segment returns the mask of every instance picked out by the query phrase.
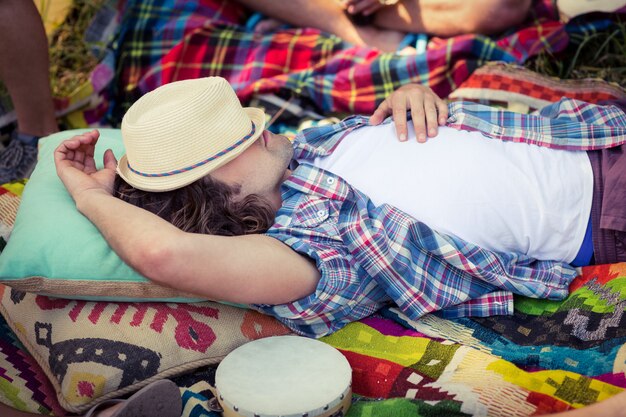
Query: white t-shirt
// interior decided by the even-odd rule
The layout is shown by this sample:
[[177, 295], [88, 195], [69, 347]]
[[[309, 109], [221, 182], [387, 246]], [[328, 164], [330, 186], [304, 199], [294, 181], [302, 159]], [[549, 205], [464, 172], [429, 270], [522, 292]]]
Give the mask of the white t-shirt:
[[411, 125], [407, 142], [398, 142], [393, 123], [357, 129], [346, 136], [330, 156], [316, 159], [314, 164], [343, 178], [356, 188], [368, 195], [376, 206], [387, 202], [440, 232], [451, 234], [490, 250], [503, 251], [526, 254], [537, 259], [571, 262], [575, 257], [582, 243], [590, 215], [593, 185], [593, 176], [590, 162], [585, 152], [554, 150], [533, 145], [489, 139], [477, 132], [460, 131], [440, 126], [438, 136], [423, 144], [417, 143]]

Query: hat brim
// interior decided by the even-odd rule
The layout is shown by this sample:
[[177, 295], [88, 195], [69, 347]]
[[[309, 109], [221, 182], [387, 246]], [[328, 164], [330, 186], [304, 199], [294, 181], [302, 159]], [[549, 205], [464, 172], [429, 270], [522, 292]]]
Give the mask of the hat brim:
[[243, 109], [254, 124], [256, 128], [255, 133], [247, 140], [243, 142], [234, 149], [214, 160], [203, 164], [183, 172], [161, 176], [146, 176], [135, 173], [130, 169], [126, 155], [122, 156], [118, 162], [117, 173], [129, 184], [136, 188], [144, 191], [161, 192], [174, 190], [185, 186], [205, 176], [214, 170], [234, 159], [246, 150], [249, 146], [253, 144], [263, 132], [265, 128], [265, 114], [262, 110], [257, 108], [248, 107]]

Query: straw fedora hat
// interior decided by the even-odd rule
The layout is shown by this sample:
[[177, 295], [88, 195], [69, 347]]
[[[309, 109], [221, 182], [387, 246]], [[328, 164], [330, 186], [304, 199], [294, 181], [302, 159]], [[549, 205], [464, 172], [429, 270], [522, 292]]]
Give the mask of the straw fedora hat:
[[129, 184], [141, 190], [160, 192], [173, 190], [188, 185], [238, 156], [260, 136], [265, 126], [265, 116], [262, 110], [255, 108], [243, 108], [230, 84], [220, 76], [179, 81], [164, 85], [146, 94], [134, 103], [123, 117], [121, 131], [126, 153], [118, 162], [117, 173]]

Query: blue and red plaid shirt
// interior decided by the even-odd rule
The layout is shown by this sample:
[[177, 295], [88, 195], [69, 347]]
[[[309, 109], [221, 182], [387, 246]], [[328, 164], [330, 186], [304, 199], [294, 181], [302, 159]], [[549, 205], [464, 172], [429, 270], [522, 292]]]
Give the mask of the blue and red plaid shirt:
[[[330, 154], [346, 134], [368, 124], [368, 117], [352, 116], [335, 125], [306, 129], [296, 137], [294, 158], [301, 162], [284, 184], [282, 190], [283, 204], [268, 235], [280, 240], [296, 251], [314, 260], [322, 275], [315, 293], [296, 301], [280, 305], [254, 305], [260, 311], [274, 316], [298, 333], [314, 337], [330, 334], [348, 323], [367, 316], [393, 302], [412, 320], [437, 310], [446, 317], [501, 315], [513, 313], [513, 293], [536, 298], [563, 299], [568, 293], [568, 285], [577, 273], [573, 267], [565, 263], [534, 259], [522, 254], [489, 251], [451, 235], [439, 233], [420, 221], [389, 205], [375, 206], [368, 197], [334, 174], [302, 162]], [[614, 106], [603, 107], [564, 98], [535, 115], [524, 115], [466, 102], [451, 103], [447, 125], [458, 129], [478, 131], [490, 138], [523, 142], [559, 149], [590, 150], [616, 146], [626, 142], [626, 115]]]

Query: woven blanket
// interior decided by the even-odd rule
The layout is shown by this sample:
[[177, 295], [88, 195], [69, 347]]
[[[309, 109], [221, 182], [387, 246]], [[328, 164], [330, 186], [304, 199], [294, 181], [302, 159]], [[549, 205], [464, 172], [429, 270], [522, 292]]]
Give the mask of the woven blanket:
[[[375, 347], [363, 349], [354, 343], [355, 337], [339, 334], [329, 337], [328, 342], [358, 357], [364, 353], [363, 365], [373, 356], [384, 359], [392, 366], [375, 380], [378, 386], [383, 379], [389, 390], [387, 396], [414, 397], [420, 402], [450, 400], [465, 414], [494, 416], [533, 415], [581, 407], [614, 395], [625, 388], [626, 317], [623, 312], [626, 305], [626, 264], [585, 267], [582, 274], [571, 284], [569, 298], [558, 302], [517, 297], [513, 316], [472, 319], [444, 320], [433, 314], [417, 322], [410, 321], [394, 307], [383, 314], [404, 326], [395, 329], [388, 323], [364, 322], [365, 327], [356, 330], [374, 336]], [[356, 391], [369, 396], [373, 393], [380, 394], [381, 387], [372, 385], [371, 380]], [[407, 346], [393, 348], [403, 339]], [[417, 331], [411, 335], [404, 327]]]
[[514, 64], [490, 63], [477, 70], [448, 97], [452, 100], [467, 100], [489, 105], [505, 107], [512, 111], [526, 113], [540, 109], [549, 104], [558, 101], [563, 97], [567, 97], [592, 103], [599, 103], [616, 100], [626, 100], [626, 90], [619, 85], [606, 83], [602, 80], [596, 79], [562, 80], [557, 78], [544, 76]]
[[[569, 297], [562, 301], [539, 300], [516, 297], [514, 316], [447, 320], [432, 314], [411, 322], [396, 308], [387, 308], [377, 315], [351, 324], [322, 340], [340, 350], [347, 358], [353, 370], [354, 402], [347, 415], [351, 417], [363, 417], [375, 415], [412, 416], [438, 415], [455, 416], [520, 416], [545, 414], [584, 406], [616, 394], [626, 387], [626, 263], [585, 267], [571, 285]], [[4, 320], [0, 318], [0, 401], [23, 410], [49, 415], [66, 415], [57, 398], [58, 393], [39, 363], [19, 340]], [[180, 386], [184, 405], [183, 417], [220, 416], [209, 408], [216, 365], [209, 365], [171, 377]], [[13, 183], [0, 187], [0, 221], [9, 233], [24, 183]], [[128, 309], [131, 303], [98, 303], [98, 311]], [[120, 326], [122, 322], [95, 321], [91, 314], [84, 318], [102, 326]], [[67, 325], [75, 325], [77, 310], [71, 307]], [[137, 333], [137, 323], [133, 321], [128, 324], [130, 333]], [[86, 378], [77, 372], [77, 382]], [[21, 313], [11, 319], [23, 320]], [[26, 300], [21, 295], [14, 303]]]
[[[322, 340], [337, 348], [346, 356], [353, 370], [353, 388], [356, 395], [348, 416], [361, 417], [375, 415], [412, 416], [435, 415], [458, 416], [515, 416], [536, 415], [576, 408], [604, 399], [626, 389], [626, 263], [582, 268], [582, 273], [571, 285], [571, 295], [563, 301], [534, 300], [521, 297], [516, 298], [514, 316], [447, 320], [430, 314], [416, 322], [408, 320], [394, 308], [386, 309], [382, 314], [356, 322]], [[28, 409], [45, 414], [63, 415], [50, 384], [37, 364], [16, 339], [4, 322], [0, 321], [0, 400], [13, 405], [30, 402]], [[184, 406], [183, 417], [220, 416], [209, 409], [210, 385], [214, 382], [215, 366], [203, 367], [172, 379], [181, 387]]]
[[[408, 320], [397, 309], [389, 308], [380, 315], [356, 322], [321, 340], [339, 349], [347, 358], [353, 370], [353, 391], [357, 394], [347, 415], [351, 417], [382, 416], [407, 417], [434, 415], [457, 416], [522, 416], [546, 414], [581, 407], [605, 399], [622, 391], [626, 386], [626, 263], [583, 268], [582, 274], [571, 284], [571, 295], [563, 301], [536, 300], [519, 297], [515, 300], [515, 315], [475, 319], [443, 319], [430, 314], [416, 322]], [[184, 389], [185, 416], [212, 415], [206, 404], [211, 395], [207, 388], [214, 378], [214, 368], [207, 368], [177, 380]]]
[[229, 80], [243, 101], [249, 100], [254, 94], [267, 93], [295, 95], [308, 101], [324, 114], [330, 111], [365, 113], [372, 112], [376, 105], [396, 88], [411, 81], [431, 86], [443, 98], [454, 90], [477, 68], [490, 61], [522, 62], [542, 51], [556, 52], [563, 49], [568, 41], [568, 30], [592, 30], [596, 23], [582, 27], [570, 22], [567, 26], [555, 20], [548, 1], [537, 1], [533, 12], [526, 22], [500, 37], [492, 38], [479, 35], [464, 35], [446, 39], [432, 38], [425, 52], [406, 55], [383, 53], [374, 49], [351, 45], [334, 36], [309, 28], [282, 29], [265, 35], [252, 33], [244, 27], [246, 12], [235, 4], [224, 0], [127, 0], [123, 9], [117, 48], [117, 75], [113, 96], [118, 98], [113, 114], [113, 123], [117, 123], [124, 110], [142, 94], [164, 84], [177, 80], [207, 76], [221, 76]]
[[65, 411], [57, 400], [55, 389], [43, 370], [18, 340], [2, 316], [0, 316], [0, 401], [15, 408], [45, 415], [65, 415]]

